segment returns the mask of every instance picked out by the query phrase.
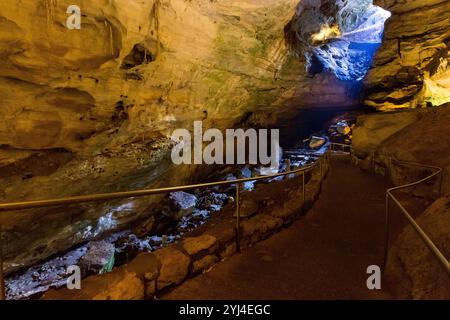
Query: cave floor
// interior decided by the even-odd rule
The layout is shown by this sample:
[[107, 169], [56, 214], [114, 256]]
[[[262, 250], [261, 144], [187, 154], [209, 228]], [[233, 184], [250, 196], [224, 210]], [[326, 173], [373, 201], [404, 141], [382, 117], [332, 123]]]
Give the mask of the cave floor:
[[365, 284], [369, 276], [366, 272], [368, 265], [382, 265], [383, 249], [385, 191], [389, 186], [386, 178], [362, 171], [351, 165], [348, 157], [333, 157], [330, 173], [323, 185], [323, 190], [318, 200], [304, 218], [299, 220], [286, 229], [266, 240], [219, 264], [209, 272], [188, 280], [160, 299], [210, 299], [214, 300], [279, 299], [388, 299], [392, 296], [382, 282], [382, 290], [369, 290]]

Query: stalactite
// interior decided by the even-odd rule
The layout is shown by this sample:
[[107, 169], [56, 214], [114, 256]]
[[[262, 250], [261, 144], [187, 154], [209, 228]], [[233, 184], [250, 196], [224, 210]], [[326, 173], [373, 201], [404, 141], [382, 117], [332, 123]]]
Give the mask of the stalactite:
[[161, 0], [155, 0], [155, 1], [152, 8], [149, 19], [149, 31], [152, 30], [152, 26], [154, 29], [157, 42], [157, 46], [156, 51], [155, 58], [160, 55], [159, 54], [161, 49], [160, 34], [160, 16]]

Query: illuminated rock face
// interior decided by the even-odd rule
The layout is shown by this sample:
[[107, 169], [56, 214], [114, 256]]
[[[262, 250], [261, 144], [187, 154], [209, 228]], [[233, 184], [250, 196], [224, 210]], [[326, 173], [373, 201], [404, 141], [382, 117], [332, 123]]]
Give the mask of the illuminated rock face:
[[[365, 115], [358, 118], [357, 124], [353, 131], [353, 146], [355, 156], [361, 160], [360, 166], [369, 170], [375, 164], [379, 164], [383, 167], [389, 167], [389, 158], [385, 155], [390, 155], [397, 159], [436, 166], [444, 168], [445, 172], [450, 169], [450, 155], [446, 146], [450, 144], [450, 103], [436, 108], [429, 108], [418, 110], [405, 110], [401, 112], [387, 112]], [[402, 166], [394, 167], [389, 175], [395, 185], [403, 185], [423, 178], [423, 172], [415, 170], [405, 170]], [[442, 190], [444, 194], [450, 194], [450, 178], [445, 174], [442, 183]], [[425, 189], [428, 194], [432, 194], [429, 189]]]
[[[80, 31], [66, 28], [67, 8], [75, 1], [63, 0], [0, 1], [0, 107], [0, 178], [1, 182], [0, 199], [6, 201], [54, 198], [75, 195], [177, 185], [189, 182], [195, 168], [187, 166], [174, 167], [170, 161], [171, 133], [176, 128], [192, 128], [194, 120], [204, 120], [204, 127], [231, 128], [245, 124], [250, 126], [274, 124], [280, 112], [288, 119], [304, 107], [341, 106], [359, 103], [348, 96], [346, 87], [330, 76], [308, 78], [302, 61], [292, 54], [285, 42], [285, 27], [295, 13], [299, 0], [226, 0], [215, 1], [193, 0], [120, 0], [78, 1], [82, 15]], [[149, 206], [160, 201], [160, 196], [147, 199], [65, 208], [35, 210], [32, 214], [7, 213], [0, 218], [6, 230], [5, 237], [10, 244], [6, 250], [7, 269], [23, 266], [109, 231], [122, 228], [134, 220], [148, 218], [152, 213]]]
[[450, 93], [449, 42], [450, 30], [449, 26], [450, 8], [450, 2], [443, 0], [408, 0], [404, 1], [384, 0], [376, 0], [375, 3], [392, 12], [392, 18], [387, 21], [383, 43], [375, 57], [372, 68], [365, 80], [367, 98], [365, 103], [380, 110], [391, 110], [401, 108], [412, 108], [430, 106], [438, 106], [450, 101]]
[[[440, 264], [436, 262], [434, 258], [425, 244], [417, 235], [413, 227], [408, 225], [397, 238], [389, 254], [389, 258], [386, 273], [386, 278], [394, 285], [392, 289], [398, 299], [431, 300], [431, 299], [442, 300], [446, 300], [450, 299], [450, 284], [448, 280], [448, 276]], [[442, 197], [436, 201], [423, 213], [416, 218], [417, 223], [426, 231], [435, 244], [440, 249], [444, 256], [448, 256], [450, 249], [448, 243], [448, 238], [450, 227], [450, 197]]]
[[392, 15], [387, 11], [377, 6], [373, 5], [372, 0], [338, 0], [331, 6], [331, 10], [324, 10], [323, 3], [319, 1], [313, 2], [306, 2], [301, 5], [293, 22], [292, 29], [297, 40], [297, 45], [303, 50], [308, 62], [309, 72], [314, 73], [314, 69], [320, 64], [319, 71], [325, 70], [334, 73], [338, 79], [346, 81], [361, 81], [366, 75], [371, 65], [373, 56], [380, 45], [381, 45], [385, 21]]
[[[331, 1], [304, 0], [298, 8], [299, 0], [116, 0], [78, 0], [83, 16], [80, 30], [67, 30], [67, 8], [73, 0], [2, 0], [0, 4], [0, 118], [0, 194], [0, 201], [27, 200], [175, 185], [188, 182], [195, 168], [186, 166], [174, 168], [169, 158], [172, 145], [169, 136], [175, 128], [191, 128], [194, 120], [204, 120], [204, 127], [229, 128], [243, 125], [266, 126], [288, 119], [304, 108], [356, 105], [359, 101], [349, 97], [349, 87], [329, 72], [311, 76], [306, 70], [306, 59], [293, 53], [287, 44], [285, 28], [300, 7], [313, 5], [324, 7], [328, 15], [333, 15]], [[385, 97], [393, 92], [401, 99], [425, 82], [428, 92], [442, 92], [446, 69], [435, 54], [444, 52], [443, 19], [437, 17], [446, 12], [448, 2], [412, 1], [404, 3], [375, 3], [395, 13], [388, 26], [387, 42], [383, 44], [367, 82], [370, 93], [368, 101], [387, 101]], [[7, 268], [12, 269], [26, 265], [112, 230], [123, 228], [135, 219], [146, 219], [153, 213], [147, 208], [161, 198], [65, 208], [36, 210], [32, 214], [10, 213], [0, 216], [5, 231]], [[420, 50], [425, 66], [436, 66], [422, 82], [416, 76], [415, 57]], [[419, 22], [423, 30], [426, 20], [431, 30], [423, 36], [428, 42], [420, 45], [421, 34], [414, 24]], [[402, 58], [391, 59], [390, 53], [397, 53], [397, 37], [414, 36], [401, 41]], [[397, 67], [399, 60], [406, 64], [403, 69]], [[333, 37], [333, 32], [325, 31], [326, 37]], [[391, 73], [397, 74], [391, 82]]]

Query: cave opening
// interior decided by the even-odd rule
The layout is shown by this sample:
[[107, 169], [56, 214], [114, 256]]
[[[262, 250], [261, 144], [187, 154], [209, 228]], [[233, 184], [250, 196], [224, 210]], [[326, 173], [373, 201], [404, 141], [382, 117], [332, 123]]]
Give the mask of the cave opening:
[[[383, 41], [385, 24], [391, 16], [390, 12], [374, 4], [374, 0], [309, 0], [300, 2], [293, 18], [285, 28], [285, 34], [286, 40], [292, 51], [302, 62], [305, 66], [306, 76], [311, 79], [312, 86], [320, 86], [324, 78], [331, 85], [322, 89], [320, 95], [331, 95], [335, 93], [333, 86], [343, 88], [346, 101], [342, 101], [342, 105], [336, 105], [331, 99], [318, 103], [321, 107], [303, 110], [297, 115], [291, 118], [291, 123], [282, 129], [286, 148], [298, 145], [298, 141], [305, 139], [318, 132], [322, 132], [326, 136], [330, 124], [341, 118], [353, 119], [359, 115], [373, 111], [361, 103], [365, 95], [363, 81], [370, 70], [374, 58]], [[298, 127], [302, 129], [292, 129]]]
[[356, 88], [360, 89], [358, 83], [363, 80], [372, 64], [373, 57], [382, 43], [385, 22], [392, 16], [390, 12], [373, 4], [373, 0], [336, 0], [332, 3], [328, 1], [301, 1], [295, 16], [286, 29], [288, 41], [292, 46], [306, 61], [307, 72], [311, 76], [325, 72], [329, 72], [335, 75], [337, 79], [355, 83]]

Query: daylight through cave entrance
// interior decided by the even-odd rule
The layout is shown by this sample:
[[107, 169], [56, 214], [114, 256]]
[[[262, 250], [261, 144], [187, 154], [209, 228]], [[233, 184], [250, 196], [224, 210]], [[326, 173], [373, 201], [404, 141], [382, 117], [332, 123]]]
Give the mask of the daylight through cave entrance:
[[365, 77], [371, 65], [374, 55], [382, 42], [385, 22], [391, 16], [390, 12], [374, 5], [372, 0], [337, 0], [332, 4], [323, 5], [321, 1], [303, 1], [299, 6], [296, 15], [287, 28], [288, 38], [298, 52], [305, 56], [308, 73], [312, 75], [326, 71], [331, 72], [340, 80], [358, 82]]
[[[317, 300], [450, 299], [450, 245], [450, 138], [450, 0], [251, 0], [239, 1], [199, 0], [29, 1], [1, 0], [0, 5], [0, 181], [0, 303], [9, 300], [182, 300], [164, 311], [165, 316], [206, 318], [278, 316], [270, 301]], [[237, 304], [232, 301], [259, 301], [265, 304]], [[207, 302], [225, 300], [215, 308]], [[203, 307], [189, 300], [206, 301]]]

